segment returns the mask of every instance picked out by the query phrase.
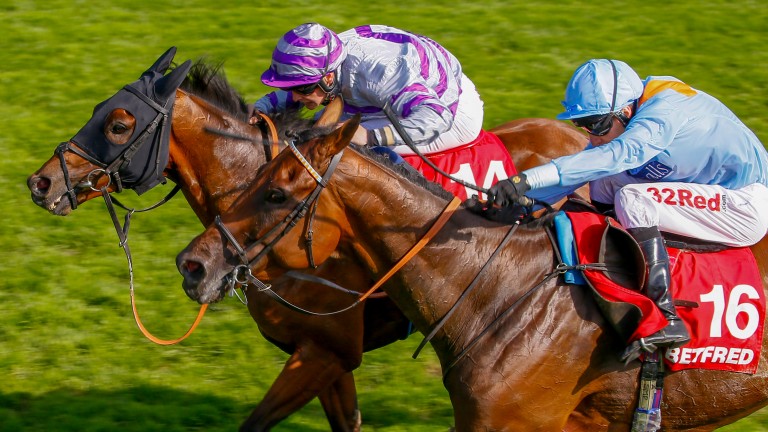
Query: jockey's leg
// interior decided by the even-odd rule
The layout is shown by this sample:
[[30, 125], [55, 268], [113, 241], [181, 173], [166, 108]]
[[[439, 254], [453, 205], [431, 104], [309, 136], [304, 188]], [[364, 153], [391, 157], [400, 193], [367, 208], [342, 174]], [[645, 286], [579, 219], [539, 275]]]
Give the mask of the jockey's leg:
[[646, 276], [644, 288], [645, 295], [655, 302], [668, 322], [668, 325], [659, 331], [646, 337], [641, 338], [641, 344], [643, 348], [649, 351], [664, 347], [675, 348], [686, 344], [690, 339], [687, 328], [677, 314], [671, 294], [669, 259], [661, 234], [657, 227], [630, 228], [627, 230], [638, 242], [645, 258], [646, 266]]
[[760, 184], [754, 184], [738, 190], [729, 190], [718, 186], [681, 183], [629, 184], [619, 190], [614, 201], [618, 219], [639, 242], [646, 260], [648, 273], [645, 292], [658, 306], [670, 324], [659, 332], [641, 339], [640, 344], [634, 344], [625, 351], [623, 359], [630, 362], [640, 354], [640, 348], [650, 351], [663, 346], [678, 346], [688, 341], [687, 329], [678, 318], [669, 292], [670, 276], [668, 257], [659, 230], [709, 241], [718, 242], [731, 246], [748, 246], [757, 242], [764, 236], [768, 227], [768, 188]]
[[[484, 114], [483, 102], [474, 85], [470, 79], [462, 74], [461, 87], [461, 93], [454, 117], [453, 124], [449, 130], [443, 132], [428, 144], [419, 146], [419, 151], [425, 155], [448, 150], [470, 143], [478, 137], [482, 129]], [[414, 155], [413, 151], [406, 145], [397, 145], [392, 148], [397, 153], [403, 155]], [[367, 128], [376, 128], [376, 124], [366, 122], [363, 126]]]
[[768, 228], [768, 188], [761, 184], [753, 184], [737, 190], [731, 190], [715, 185], [670, 182], [660, 183], [630, 184], [621, 188], [616, 195], [614, 202], [618, 219], [625, 228], [648, 227], [656, 226], [662, 231], [734, 247], [750, 246], [761, 240], [765, 235]]
[[589, 183], [590, 199], [597, 209], [602, 213], [607, 213], [614, 209], [614, 202], [617, 195], [622, 188], [630, 184], [645, 183], [649, 181], [631, 176], [625, 172], [598, 179]]

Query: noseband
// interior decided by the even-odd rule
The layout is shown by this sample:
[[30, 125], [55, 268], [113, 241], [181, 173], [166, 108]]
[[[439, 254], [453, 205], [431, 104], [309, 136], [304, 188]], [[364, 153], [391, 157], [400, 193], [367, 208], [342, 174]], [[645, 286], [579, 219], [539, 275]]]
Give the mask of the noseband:
[[[155, 155], [155, 173], [159, 173], [160, 151], [169, 147], [165, 145], [160, 145], [159, 141], [165, 136], [169, 123], [168, 119], [169, 109], [160, 105], [129, 84], [123, 88], [132, 93], [157, 113], [155, 117], [129, 145], [110, 163], [102, 161], [68, 142], [63, 142], [55, 149], [55, 154], [59, 156], [60, 164], [65, 177], [66, 194], [69, 198], [72, 209], [77, 209], [77, 190], [89, 187], [95, 191], [100, 191], [94, 187], [94, 176], [105, 175], [109, 178], [108, 186], [114, 183], [118, 193], [125, 189], [119, 172], [131, 163], [135, 154], [148, 142], [156, 142], [157, 151]], [[64, 154], [69, 151], [98, 167], [90, 172], [83, 181], [73, 187], [69, 177], [69, 173]], [[174, 100], [170, 98], [169, 103], [171, 106]]]
[[[338, 314], [354, 308], [368, 298], [376, 297], [375, 292], [428, 244], [433, 237], [438, 233], [460, 205], [461, 201], [455, 197], [451, 200], [423, 237], [385, 274], [364, 294], [341, 287], [331, 282], [316, 276], [300, 274], [290, 271], [285, 274], [297, 279], [318, 283], [357, 296], [356, 300], [348, 306], [332, 312], [315, 312], [304, 309], [289, 302], [272, 290], [271, 286], [261, 281], [252, 274], [251, 267], [273, 249], [274, 245], [305, 215], [308, 208], [312, 207], [314, 213], [320, 193], [326, 186], [341, 157], [341, 152], [333, 157], [324, 176], [320, 175], [299, 152], [294, 143], [289, 143], [288, 147], [317, 182], [317, 186], [309, 196], [297, 205], [291, 213], [267, 233], [247, 247], [241, 246], [218, 215], [214, 221], [218, 229], [235, 250], [242, 263], [235, 267], [227, 277], [227, 290], [239, 296], [236, 291], [237, 284], [245, 291], [250, 283], [255, 284], [259, 292], [264, 292], [281, 304], [294, 311], [313, 316], [326, 316]], [[258, 245], [263, 245], [263, 249], [252, 259], [248, 260], [248, 252]], [[268, 243], [264, 240], [274, 234], [280, 227], [284, 227], [276, 238]], [[311, 237], [308, 236], [308, 251], [310, 262], [313, 266], [311, 247]], [[241, 298], [241, 302], [248, 304]]]

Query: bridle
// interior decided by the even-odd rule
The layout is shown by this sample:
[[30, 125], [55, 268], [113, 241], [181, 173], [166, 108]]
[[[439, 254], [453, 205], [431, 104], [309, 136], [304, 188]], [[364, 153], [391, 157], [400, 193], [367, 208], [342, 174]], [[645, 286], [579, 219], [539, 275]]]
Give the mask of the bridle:
[[[267, 114], [256, 111], [255, 115], [259, 118], [255, 124], [261, 132], [262, 136], [261, 144], [264, 148], [265, 152], [266, 160], [270, 161], [276, 157], [281, 151], [277, 130], [273, 120]], [[248, 141], [258, 144], [259, 142], [250, 137], [215, 128], [206, 126], [202, 129], [209, 133], [239, 140]]]
[[[242, 246], [218, 216], [214, 219], [216, 227], [235, 251], [241, 262], [227, 276], [227, 290], [236, 293], [237, 284], [244, 292], [252, 283], [259, 292], [265, 293], [283, 305], [294, 311], [315, 316], [325, 316], [338, 314], [354, 308], [368, 298], [415, 255], [439, 232], [461, 203], [459, 199], [454, 197], [446, 207], [424, 236], [383, 276], [365, 294], [353, 293], [359, 296], [352, 304], [339, 310], [328, 312], [313, 312], [290, 303], [271, 289], [271, 285], [266, 284], [252, 274], [251, 268], [272, 250], [277, 242], [281, 239], [307, 214], [307, 210], [311, 208], [309, 226], [314, 215], [320, 193], [324, 190], [343, 155], [343, 151], [333, 156], [324, 175], [320, 175], [311, 165], [297, 148], [295, 142], [289, 142], [288, 147], [309, 174], [315, 179], [316, 185], [312, 192], [303, 200], [281, 221], [250, 245]], [[323, 284], [345, 292], [354, 293], [349, 290], [317, 277], [304, 277], [293, 275], [295, 278]], [[252, 259], [248, 258], [249, 252], [259, 245], [263, 247]], [[311, 265], [313, 266], [311, 240], [307, 246]], [[270, 242], [265, 240], [274, 236]]]
[[[103, 162], [77, 146], [72, 145], [72, 141], [63, 142], [55, 149], [55, 154], [59, 156], [60, 163], [65, 179], [66, 192], [73, 210], [77, 208], [77, 189], [88, 187], [95, 191], [100, 191], [94, 188], [94, 181], [100, 175], [106, 175], [109, 180], [103, 191], [114, 182], [117, 193], [125, 188], [120, 174], [123, 169], [132, 163], [134, 155], [146, 144], [151, 143], [155, 144], [156, 151], [154, 172], [158, 174], [162, 170], [159, 166], [160, 160], [160, 153], [163, 148], [167, 150], [167, 146], [159, 142], [168, 133], [170, 108], [172, 107], [174, 99], [170, 98], [166, 106], [162, 106], [145, 95], [131, 84], [124, 86], [124, 88], [142, 101], [150, 108], [157, 112], [155, 116], [131, 143], [110, 163]], [[69, 173], [65, 158], [65, 152], [71, 152], [98, 167], [90, 172], [83, 181], [73, 187], [69, 177]], [[146, 179], [135, 184], [128, 187], [135, 187], [142, 184]], [[175, 190], [173, 194], [179, 191]]]
[[[241, 262], [226, 277], [226, 289], [235, 293], [238, 284], [244, 292], [252, 283], [259, 292], [265, 293], [281, 304], [296, 312], [314, 316], [328, 316], [345, 312], [359, 305], [368, 298], [396, 273], [438, 233], [462, 202], [456, 196], [451, 200], [423, 237], [384, 275], [365, 293], [360, 295], [353, 303], [341, 309], [330, 312], [314, 312], [292, 304], [271, 289], [271, 285], [265, 283], [252, 274], [251, 268], [274, 248], [275, 244], [287, 234], [307, 213], [307, 209], [315, 207], [321, 193], [327, 185], [341, 158], [343, 152], [334, 155], [325, 174], [321, 176], [311, 165], [297, 148], [295, 142], [290, 142], [287, 146], [317, 183], [312, 192], [303, 200], [284, 218], [258, 239], [246, 246], [240, 244], [218, 215], [215, 219], [215, 224], [218, 230], [235, 251]], [[518, 221], [511, 228], [466, 288], [444, 316], [434, 324], [431, 330], [424, 338], [414, 353], [413, 358], [417, 357], [426, 344], [438, 333], [464, 300], [472, 293], [497, 257], [510, 241], [520, 224]], [[520, 297], [478, 335], [456, 356], [444, 370], [443, 377], [477, 344], [480, 339], [523, 301], [543, 286], [550, 280], [568, 270], [580, 267], [560, 264], [542, 280]], [[345, 291], [349, 291], [319, 277], [313, 276], [302, 279], [313, 282], [320, 283]], [[248, 258], [249, 253], [258, 246], [263, 247], [252, 259]], [[549, 232], [550, 241], [554, 241]], [[272, 241], [265, 240], [273, 236]]]
[[[247, 289], [249, 282], [254, 284], [258, 291], [267, 293], [283, 304], [289, 304], [281, 297], [272, 291], [270, 286], [253, 276], [250, 269], [273, 249], [276, 243], [282, 239], [309, 212], [308, 227], [311, 234], [311, 227], [317, 207], [317, 201], [321, 192], [325, 189], [343, 154], [343, 150], [333, 156], [323, 177], [316, 171], [296, 147], [295, 141], [287, 142], [287, 147], [298, 159], [317, 184], [307, 197], [298, 203], [291, 212], [265, 234], [246, 247], [242, 246], [222, 221], [220, 215], [217, 215], [214, 222], [217, 228], [231, 245], [239, 257], [241, 264], [235, 267], [227, 278], [229, 291], [236, 293], [235, 285], [239, 284], [243, 290]], [[310, 266], [315, 267], [310, 234], [307, 238], [307, 250]], [[253, 258], [248, 259], [248, 253], [258, 246], [264, 246]], [[301, 309], [296, 306], [291, 305], [292, 310]], [[271, 241], [265, 240], [273, 236]]]
[[[207, 305], [202, 306], [193, 324], [182, 337], [172, 340], [166, 340], [155, 337], [143, 325], [136, 309], [132, 257], [128, 243], [128, 230], [130, 226], [130, 219], [133, 213], [144, 212], [154, 209], [169, 201], [181, 188], [178, 184], [162, 199], [149, 207], [137, 209], [127, 207], [111, 196], [108, 189], [114, 181], [117, 193], [125, 189], [120, 174], [122, 168], [128, 166], [132, 161], [134, 155], [147, 143], [155, 142], [158, 153], [155, 158], [155, 172], [159, 172], [159, 152], [163, 149], [167, 150], [168, 146], [158, 145], [169, 126], [169, 111], [174, 99], [170, 99], [167, 107], [161, 106], [130, 85], [124, 87], [157, 112], [154, 118], [130, 144], [110, 164], [102, 161], [84, 151], [70, 141], [61, 143], [54, 152], [58, 155], [67, 190], [66, 194], [73, 210], [77, 208], [77, 191], [86, 187], [101, 193], [120, 241], [119, 245], [125, 253], [128, 265], [130, 282], [129, 287], [133, 314], [138, 327], [145, 336], [153, 342], [162, 345], [171, 345], [186, 339], [198, 325], [207, 309]], [[73, 187], [65, 157], [65, 152], [71, 152], [98, 167], [87, 174], [84, 180]], [[117, 205], [127, 211], [123, 226], [118, 220], [114, 205]], [[107, 175], [108, 183], [100, 188], [94, 187], [100, 175]]]

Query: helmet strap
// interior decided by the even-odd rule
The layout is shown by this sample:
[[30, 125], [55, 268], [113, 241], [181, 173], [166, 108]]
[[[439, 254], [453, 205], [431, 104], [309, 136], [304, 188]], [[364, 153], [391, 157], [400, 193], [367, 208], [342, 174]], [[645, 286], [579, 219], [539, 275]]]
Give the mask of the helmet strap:
[[329, 74], [324, 75], [318, 83], [318, 86], [327, 94], [321, 103], [321, 105], [325, 106], [329, 104], [340, 92], [340, 86], [337, 78], [336, 77], [336, 73], [337, 72], [333, 71], [328, 73], [331, 74], [331, 82], [329, 85], [324, 78]]

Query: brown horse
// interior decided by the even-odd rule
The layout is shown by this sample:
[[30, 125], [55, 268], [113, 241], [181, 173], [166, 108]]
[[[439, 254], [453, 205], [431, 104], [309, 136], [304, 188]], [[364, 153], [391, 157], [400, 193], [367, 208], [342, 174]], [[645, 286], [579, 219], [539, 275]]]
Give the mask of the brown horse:
[[[604, 320], [588, 291], [551, 278], [532, 292], [528, 292], [554, 270], [555, 257], [547, 235], [541, 227], [523, 227], [510, 234], [511, 226], [496, 224], [459, 207], [423, 249], [383, 285], [386, 292], [421, 332], [426, 333], [447, 314], [499, 245], [500, 253], [480, 278], [476, 289], [460, 303], [431, 342], [443, 366], [444, 382], [453, 404], [456, 430], [571, 431], [628, 430], [637, 401], [639, 362], [626, 367], [616, 359], [624, 344]], [[300, 229], [273, 230], [301, 205], [316, 206], [314, 256], [320, 262], [340, 249], [352, 250], [363, 270], [378, 278], [394, 266], [439, 218], [452, 197], [429, 188], [364, 151], [346, 148], [359, 120], [353, 119], [340, 129], [285, 151], [263, 168], [254, 182], [216, 223], [199, 236], [176, 258], [186, 295], [201, 303], [216, 302], [223, 296], [222, 281], [243, 262], [234, 251], [246, 248], [251, 282], [275, 280], [287, 270], [307, 268], [305, 244], [300, 241]], [[662, 426], [667, 430], [711, 430], [745, 416], [768, 403], [768, 370], [765, 341], [759, 368], [755, 375], [694, 370], [673, 373], [667, 377]], [[317, 195], [315, 203], [301, 202]]]
[[[246, 291], [250, 313], [264, 337], [291, 355], [284, 368], [244, 425], [243, 430], [266, 430], [303, 406], [317, 395], [333, 430], [353, 430], [359, 426], [360, 420], [352, 371], [360, 365], [362, 353], [407, 337], [409, 322], [388, 298], [370, 299], [363, 306], [340, 315], [321, 318], [308, 317], [290, 310], [254, 290]], [[257, 169], [266, 162], [264, 147], [248, 141], [210, 133], [205, 128], [222, 130], [260, 142], [262, 137], [257, 129], [247, 124], [246, 105], [217, 69], [199, 62], [190, 71], [180, 89], [176, 90], [170, 126], [169, 157], [163, 175], [180, 186], [191, 207], [203, 224], [208, 225], [254, 180]], [[102, 185], [114, 192], [116, 186], [106, 176], [88, 177], [99, 166], [75, 152], [63, 152], [52, 157], [28, 179], [33, 201], [55, 215], [68, 215], [76, 205], [70, 202], [68, 190], [72, 189], [77, 205], [99, 196]], [[582, 150], [587, 139], [578, 131], [558, 121], [542, 119], [520, 119], [493, 129], [505, 143], [518, 167], [524, 169], [556, 157]], [[330, 310], [350, 300], [350, 295], [286, 277], [273, 280], [273, 290], [300, 305], [311, 305], [319, 310]], [[329, 258], [313, 273], [319, 276], [343, 275], [342, 286], [361, 289], [372, 282], [367, 272], [359, 271], [351, 256], [343, 252]], [[99, 130], [130, 135], [138, 132], [132, 114], [118, 106], [106, 116], [110, 121]], [[164, 73], [172, 56], [165, 55], [146, 72]], [[321, 299], [307, 293], [319, 290], [325, 293]], [[280, 129], [295, 127], [293, 122], [285, 122]], [[89, 122], [104, 120], [96, 117]], [[62, 159], [67, 171], [62, 170]]]

